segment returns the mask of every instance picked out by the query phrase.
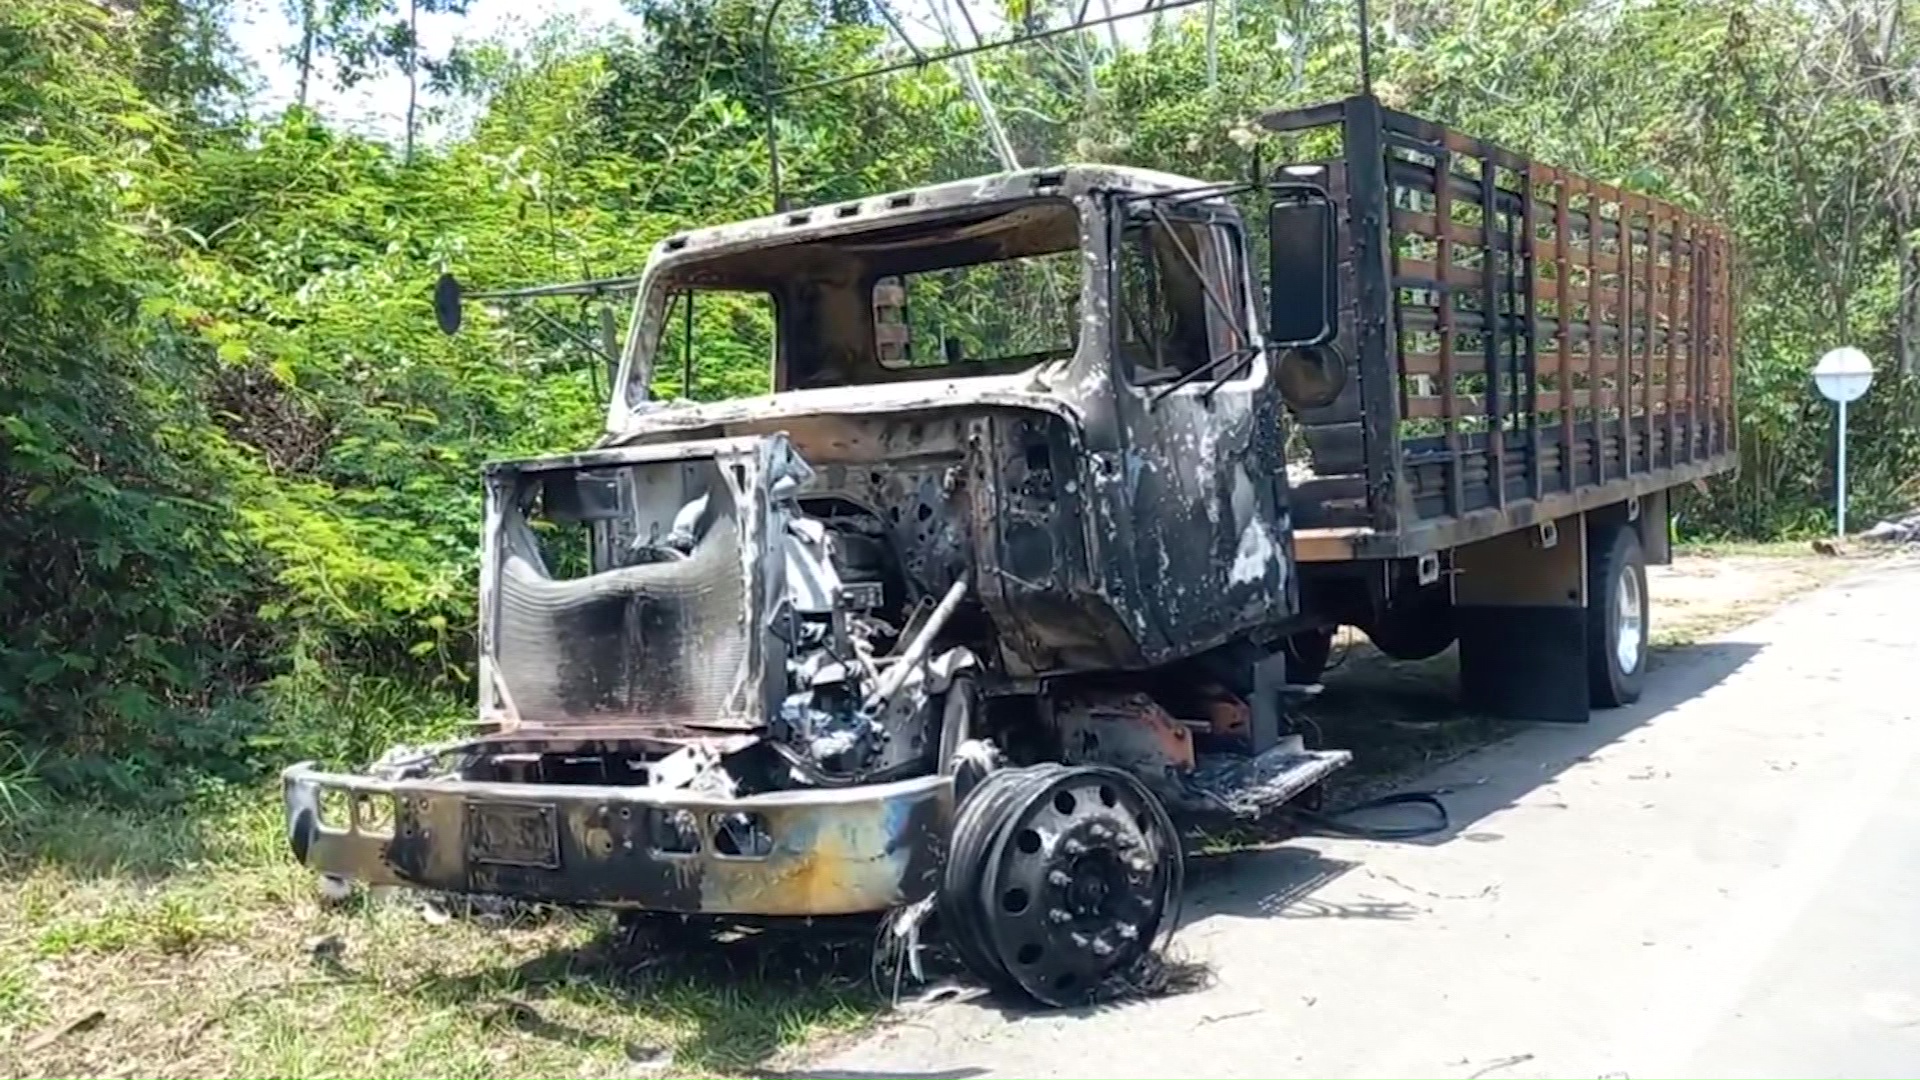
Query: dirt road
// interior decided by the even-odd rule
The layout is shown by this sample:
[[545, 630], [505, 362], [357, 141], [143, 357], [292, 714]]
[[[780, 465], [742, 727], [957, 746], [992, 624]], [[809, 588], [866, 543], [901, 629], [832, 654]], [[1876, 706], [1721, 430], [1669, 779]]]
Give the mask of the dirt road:
[[1757, 1075], [1913, 1076], [1920, 1067], [1920, 755], [1920, 569], [1910, 563], [1880, 568], [1809, 595], [1746, 627], [1694, 642], [1685, 630], [1651, 671], [1643, 702], [1577, 726], [1525, 726], [1505, 742], [1452, 761], [1411, 786], [1447, 789], [1455, 825], [1444, 836], [1405, 844], [1303, 838], [1201, 867], [1180, 947], [1214, 969], [1213, 985], [1194, 994], [1073, 1014], [1013, 1015], [986, 1002], [947, 1006], [902, 1020], [838, 1054], [813, 1076], [1455, 1076], [1459, 1077]]

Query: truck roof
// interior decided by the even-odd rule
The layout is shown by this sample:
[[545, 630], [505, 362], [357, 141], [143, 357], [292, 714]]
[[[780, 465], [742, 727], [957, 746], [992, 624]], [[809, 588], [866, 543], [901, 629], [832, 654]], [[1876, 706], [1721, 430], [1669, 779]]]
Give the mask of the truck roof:
[[804, 208], [671, 234], [656, 245], [656, 256], [761, 246], [856, 232], [892, 223], [930, 216], [952, 209], [1050, 196], [1071, 199], [1097, 191], [1170, 192], [1205, 186], [1207, 182], [1151, 169], [1103, 164], [1070, 164], [991, 174]]

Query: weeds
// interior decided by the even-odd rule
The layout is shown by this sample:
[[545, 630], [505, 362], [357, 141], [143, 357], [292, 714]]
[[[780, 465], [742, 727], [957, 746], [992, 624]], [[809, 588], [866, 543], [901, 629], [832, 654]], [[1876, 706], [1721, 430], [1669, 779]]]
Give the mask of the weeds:
[[222, 919], [205, 900], [197, 900], [178, 893], [168, 893], [151, 902], [140, 901], [114, 909], [97, 916], [57, 920], [38, 939], [39, 955], [53, 958], [81, 950], [110, 953], [144, 948], [171, 955], [185, 954], [223, 935]]
[[34, 1010], [34, 999], [28, 970], [21, 967], [0, 968], [0, 1031], [31, 1016]]
[[[0, 1074], [277, 1075], [607, 1075], [670, 1065], [677, 1071], [738, 1074], [816, 1035], [859, 1027], [881, 1007], [866, 985], [867, 940], [777, 935], [711, 937], [678, 925], [637, 948], [616, 932], [610, 916], [563, 914], [493, 926], [463, 918], [435, 926], [404, 893], [335, 906], [319, 903], [312, 876], [287, 856], [276, 789], [224, 790], [185, 806], [146, 813], [45, 801], [0, 832]], [[110, 1002], [102, 1022], [23, 1056], [33, 1029]]]

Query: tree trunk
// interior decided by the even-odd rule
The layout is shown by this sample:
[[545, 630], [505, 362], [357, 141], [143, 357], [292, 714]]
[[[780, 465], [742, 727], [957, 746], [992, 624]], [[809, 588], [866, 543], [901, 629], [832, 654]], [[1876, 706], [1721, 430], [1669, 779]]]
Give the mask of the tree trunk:
[[408, 97], [405, 121], [405, 138], [404, 161], [410, 165], [413, 159], [416, 132], [419, 56], [418, 26], [419, 0], [411, 0], [409, 7], [409, 38], [406, 69], [408, 85]]
[[298, 61], [298, 80], [297, 101], [302, 110], [308, 106], [310, 80], [318, 16], [316, 5], [317, 0], [303, 0], [301, 7], [301, 37]]
[[1898, 268], [1898, 291], [1895, 312], [1895, 354], [1899, 372], [1909, 375], [1920, 372], [1920, 245], [1915, 244], [1916, 229], [1911, 221], [1896, 220], [1896, 256]]

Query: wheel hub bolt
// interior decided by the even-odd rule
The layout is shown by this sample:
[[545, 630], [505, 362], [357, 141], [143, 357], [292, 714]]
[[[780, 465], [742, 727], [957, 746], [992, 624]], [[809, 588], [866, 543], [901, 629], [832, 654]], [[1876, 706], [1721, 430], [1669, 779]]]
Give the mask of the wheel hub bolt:
[[1047, 879], [1050, 884], [1059, 887], [1064, 888], [1071, 884], [1072, 878], [1067, 872], [1061, 869], [1055, 868], [1048, 872]]
[[1066, 910], [1061, 908], [1051, 908], [1048, 913], [1049, 920], [1056, 924], [1065, 924], [1071, 921], [1072, 917], [1070, 913]]
[[1091, 944], [1091, 949], [1095, 955], [1103, 958], [1111, 955], [1114, 950], [1112, 945], [1102, 938], [1094, 938]]

